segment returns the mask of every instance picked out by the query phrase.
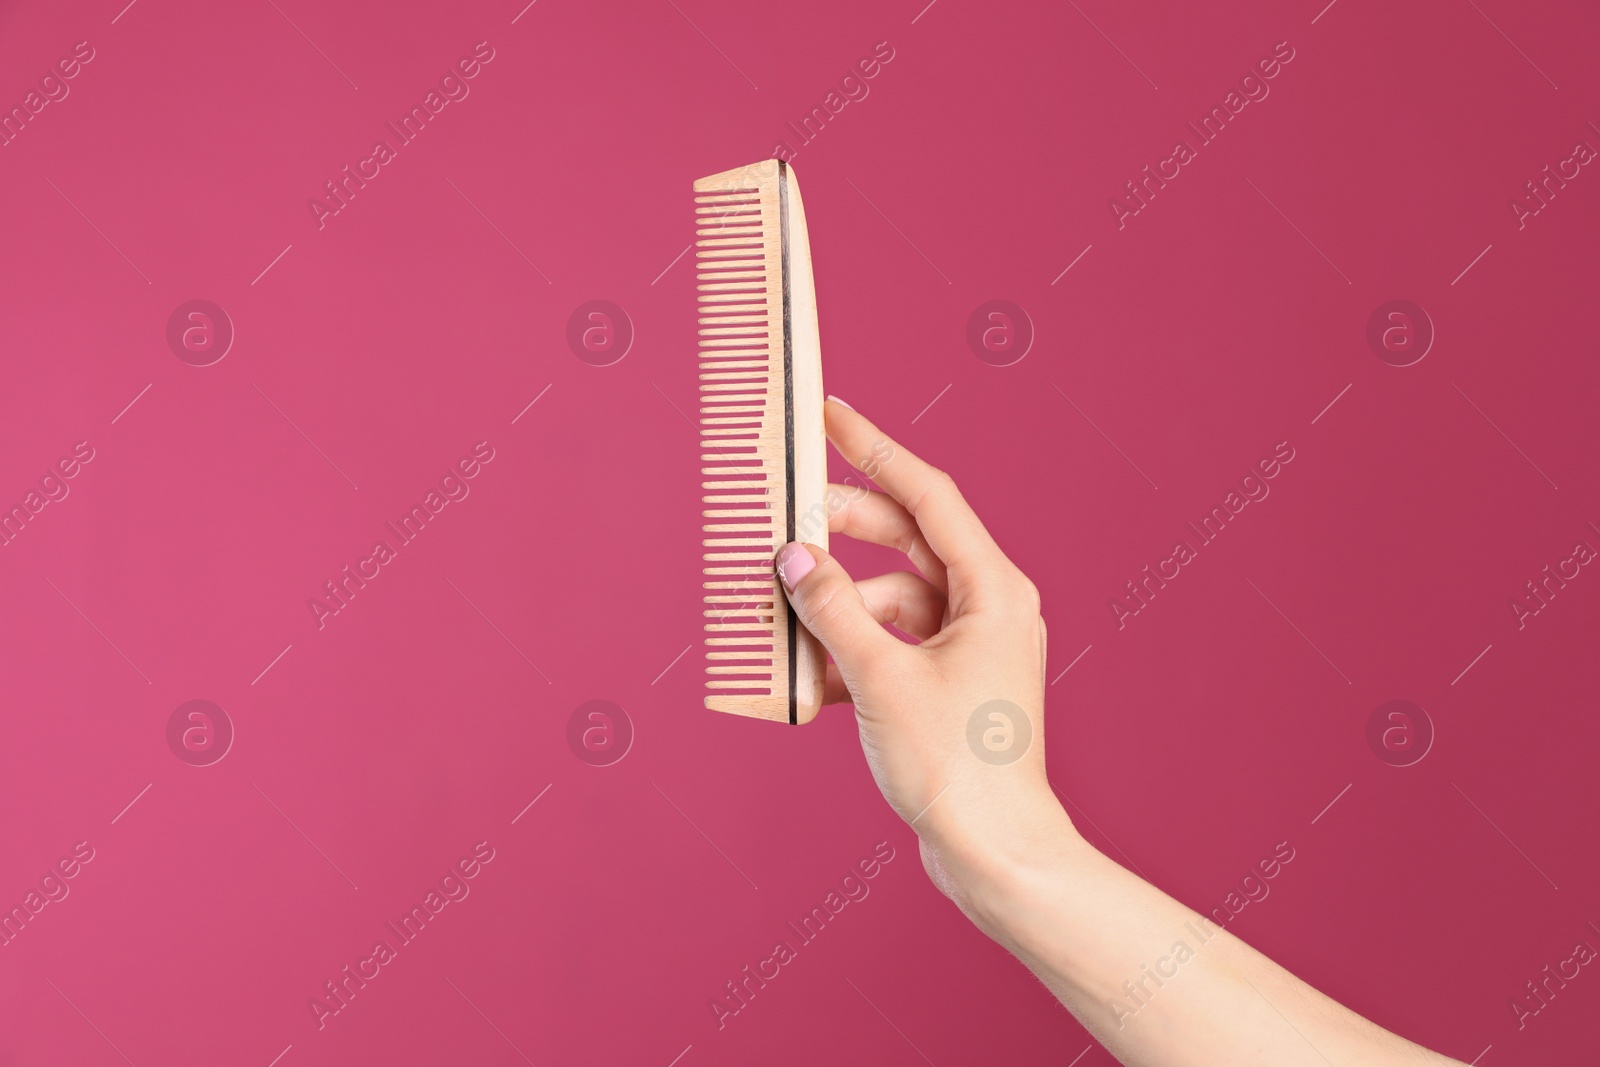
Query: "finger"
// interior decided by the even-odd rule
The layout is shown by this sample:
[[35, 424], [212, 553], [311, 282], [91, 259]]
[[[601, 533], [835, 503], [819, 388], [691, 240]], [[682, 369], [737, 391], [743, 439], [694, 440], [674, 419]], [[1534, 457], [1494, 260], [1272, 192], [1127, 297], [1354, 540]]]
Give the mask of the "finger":
[[974, 512], [967, 504], [947, 474], [931, 466], [891, 439], [864, 417], [834, 398], [825, 404], [825, 421], [829, 438], [841, 455], [908, 510], [931, 547], [951, 571], [961, 570], [971, 577], [1000, 574], [1009, 563]]
[[906, 509], [886, 495], [857, 487], [829, 484], [827, 498], [830, 503], [829, 531], [897, 550], [905, 554], [924, 576], [941, 590], [947, 589], [946, 567], [922, 536], [919, 528]]
[[837, 665], [830, 662], [826, 669], [822, 706], [853, 703], [853, 698], [843, 680]]
[[778, 574], [799, 619], [830, 653], [845, 677], [862, 678], [884, 657], [900, 650], [900, 643], [882, 627], [868, 609], [856, 587], [842, 567], [824, 551], [814, 546], [791, 541], [777, 554], [776, 563]]
[[946, 597], [940, 590], [921, 577], [906, 571], [897, 571], [859, 581], [855, 584], [867, 607], [883, 625], [892, 625], [919, 640], [924, 640], [938, 633], [944, 623], [947, 606]]

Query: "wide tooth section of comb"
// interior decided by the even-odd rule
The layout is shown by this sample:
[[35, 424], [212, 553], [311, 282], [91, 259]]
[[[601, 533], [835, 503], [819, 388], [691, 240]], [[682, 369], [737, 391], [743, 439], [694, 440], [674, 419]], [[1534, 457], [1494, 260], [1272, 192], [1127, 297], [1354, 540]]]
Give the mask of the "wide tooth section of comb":
[[787, 524], [783, 293], [777, 162], [769, 161], [695, 182], [695, 200], [703, 536], [707, 708], [788, 721], [787, 603], [773, 571], [773, 556], [786, 540]]

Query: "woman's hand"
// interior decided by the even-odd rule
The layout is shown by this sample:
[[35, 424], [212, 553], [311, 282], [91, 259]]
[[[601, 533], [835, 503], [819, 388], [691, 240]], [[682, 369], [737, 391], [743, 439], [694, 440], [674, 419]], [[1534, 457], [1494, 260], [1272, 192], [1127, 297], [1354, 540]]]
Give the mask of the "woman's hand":
[[[904, 570], [853, 583], [838, 562], [816, 547], [792, 542], [778, 554], [777, 567], [800, 620], [832, 654], [824, 703], [854, 702], [864, 752], [885, 799], [920, 834], [924, 862], [937, 885], [972, 915], [972, 889], [1002, 866], [1072, 842], [1075, 836], [1045, 777], [1043, 700], [1046, 638], [1037, 589], [1004, 555], [947, 475], [919, 459], [845, 404], [831, 398], [824, 407], [828, 435], [841, 456], [883, 488], [883, 493], [833, 484], [829, 491], [830, 531], [903, 551], [922, 576]], [[921, 641], [909, 645], [884, 629], [889, 624]]]
[[[828, 434], [838, 452], [886, 491], [830, 487], [830, 531], [902, 550], [922, 574], [894, 573], [853, 582], [836, 561], [811, 545], [789, 544], [777, 555], [777, 569], [800, 619], [831, 653], [826, 702], [853, 700], [865, 754], [884, 797], [918, 834], [925, 866], [937, 885], [985, 931], [1020, 958], [1100, 1041], [1126, 1064], [1148, 1067], [1406, 1065], [1454, 1063], [1388, 1033], [1316, 991], [1227, 932], [1101, 855], [1076, 834], [1047, 782], [1044, 755], [1045, 630], [1035, 587], [1003, 554], [946, 475], [924, 463], [841, 402], [824, 405]], [[921, 640], [913, 646], [890, 634], [887, 624]]]

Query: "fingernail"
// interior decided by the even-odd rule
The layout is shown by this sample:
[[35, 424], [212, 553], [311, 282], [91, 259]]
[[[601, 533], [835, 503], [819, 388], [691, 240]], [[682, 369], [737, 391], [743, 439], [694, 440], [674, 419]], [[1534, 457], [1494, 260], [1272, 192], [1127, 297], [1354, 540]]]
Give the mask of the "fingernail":
[[829, 394], [826, 399], [839, 404], [853, 411], [855, 410], [851, 405], [836, 396]]
[[802, 543], [792, 542], [781, 549], [776, 558], [777, 573], [787, 589], [791, 591], [808, 574], [816, 567], [816, 560]]

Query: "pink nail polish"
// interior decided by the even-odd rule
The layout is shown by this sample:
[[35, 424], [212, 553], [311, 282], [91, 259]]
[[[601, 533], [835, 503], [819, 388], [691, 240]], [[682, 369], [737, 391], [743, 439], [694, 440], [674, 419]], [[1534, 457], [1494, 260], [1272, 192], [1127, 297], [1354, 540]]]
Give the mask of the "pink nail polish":
[[828, 395], [826, 399], [839, 404], [853, 411], [855, 410], [852, 406], [838, 397], [833, 395]]
[[793, 591], [794, 587], [816, 567], [816, 560], [802, 543], [792, 542], [781, 549], [776, 558], [777, 572], [786, 589]]

